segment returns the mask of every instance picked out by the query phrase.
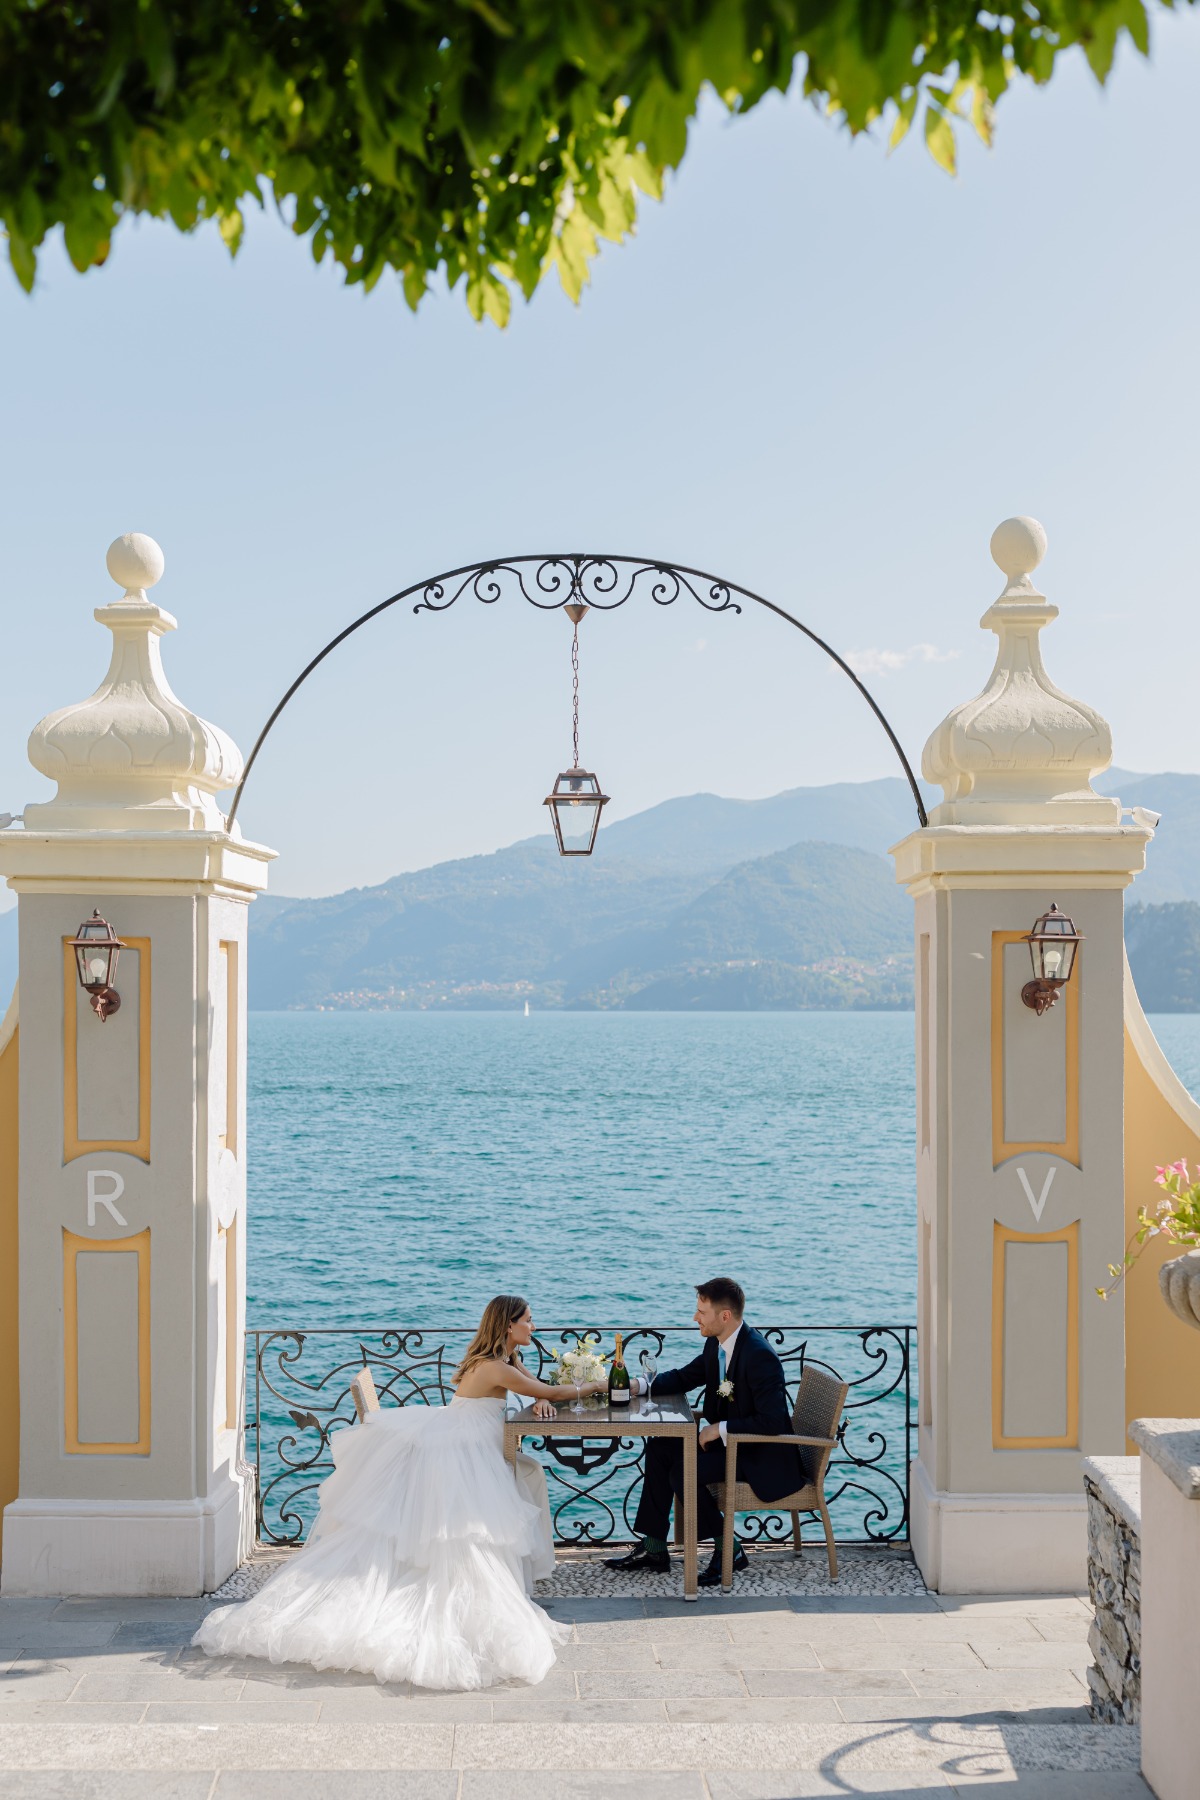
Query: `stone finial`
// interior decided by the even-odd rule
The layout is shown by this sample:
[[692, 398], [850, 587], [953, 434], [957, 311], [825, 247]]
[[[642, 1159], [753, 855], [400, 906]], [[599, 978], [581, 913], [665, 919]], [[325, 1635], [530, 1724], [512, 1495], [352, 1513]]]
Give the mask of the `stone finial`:
[[172, 692], [163, 669], [158, 639], [176, 628], [176, 619], [147, 598], [147, 590], [159, 580], [166, 564], [158, 543], [142, 533], [128, 533], [112, 542], [106, 560], [109, 573], [124, 591], [121, 598], [95, 610], [95, 619], [110, 629], [114, 641], [106, 679], [89, 699], [50, 714], [33, 729], [28, 747], [31, 764], [59, 784], [51, 801], [28, 805], [24, 817], [26, 831], [95, 830], [157, 831], [223, 830], [223, 820], [214, 795], [235, 786], [243, 768], [240, 752], [227, 735], [186, 708]]
[[147, 589], [157, 583], [165, 570], [165, 558], [159, 545], [144, 533], [125, 533], [113, 541], [106, 554], [106, 567], [113, 580], [124, 589], [126, 600], [145, 600]]
[[1046, 531], [1035, 518], [1017, 517], [1004, 520], [991, 535], [991, 554], [1006, 578], [1005, 588], [981, 618], [981, 628], [994, 631], [999, 641], [995, 666], [982, 693], [952, 710], [927, 741], [922, 762], [924, 776], [942, 785], [945, 799], [931, 812], [930, 825], [1118, 824], [1120, 801], [1094, 793], [1090, 778], [1108, 767], [1113, 753], [1109, 725], [1093, 708], [1061, 692], [1050, 680], [1041, 661], [1040, 632], [1059, 615], [1030, 579], [1046, 551]]

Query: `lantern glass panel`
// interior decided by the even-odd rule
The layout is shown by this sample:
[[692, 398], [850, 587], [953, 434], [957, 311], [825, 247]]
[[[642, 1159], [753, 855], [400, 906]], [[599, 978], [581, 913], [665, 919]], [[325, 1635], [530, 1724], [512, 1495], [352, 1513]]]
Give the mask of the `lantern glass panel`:
[[102, 920], [93, 918], [80, 926], [74, 946], [80, 982], [85, 989], [90, 990], [111, 986], [114, 978], [116, 961], [120, 945], [108, 924]]
[[1064, 984], [1070, 977], [1079, 941], [1078, 934], [1070, 917], [1054, 909], [1036, 921], [1030, 943], [1031, 957], [1035, 978]]
[[597, 828], [600, 809], [598, 801], [594, 799], [560, 797], [554, 801], [554, 812], [562, 847], [564, 853], [587, 853], [590, 849]]
[[559, 852], [564, 855], [586, 855], [592, 852], [602, 809], [608, 798], [601, 793], [597, 776], [585, 770], [573, 769], [559, 775], [547, 803], [551, 810]]
[[77, 952], [79, 958], [81, 982], [86, 987], [100, 987], [110, 985], [110, 953], [99, 947], [88, 950], [81, 950]]

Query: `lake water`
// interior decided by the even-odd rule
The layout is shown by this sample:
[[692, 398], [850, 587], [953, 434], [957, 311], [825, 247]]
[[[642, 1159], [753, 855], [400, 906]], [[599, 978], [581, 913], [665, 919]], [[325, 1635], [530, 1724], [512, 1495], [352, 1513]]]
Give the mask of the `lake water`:
[[252, 1325], [471, 1325], [493, 1292], [524, 1292], [542, 1323], [690, 1320], [694, 1282], [723, 1271], [743, 1282], [754, 1318], [819, 1323], [907, 1322], [914, 1317], [913, 1017], [909, 1014], [286, 1013], [250, 1016], [249, 1321]]
[[[754, 1317], [818, 1323], [910, 1322], [915, 1316], [913, 1015], [892, 1013], [594, 1014], [342, 1013], [250, 1015], [248, 1321], [253, 1325], [470, 1325], [493, 1292], [522, 1291], [546, 1324], [626, 1316], [682, 1325], [691, 1317], [693, 1281], [726, 1271], [745, 1285]], [[1200, 1093], [1200, 1015], [1158, 1015], [1151, 1024], [1183, 1080]]]

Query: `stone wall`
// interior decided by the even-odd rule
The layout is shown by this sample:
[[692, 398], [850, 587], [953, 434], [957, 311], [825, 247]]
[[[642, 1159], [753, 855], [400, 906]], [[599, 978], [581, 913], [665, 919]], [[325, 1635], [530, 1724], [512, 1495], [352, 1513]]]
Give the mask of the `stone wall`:
[[1135, 1457], [1085, 1458], [1083, 1469], [1088, 1508], [1088, 1585], [1095, 1614], [1088, 1641], [1094, 1660], [1088, 1675], [1091, 1717], [1098, 1723], [1137, 1723], [1141, 1713], [1141, 1540], [1139, 1459]]

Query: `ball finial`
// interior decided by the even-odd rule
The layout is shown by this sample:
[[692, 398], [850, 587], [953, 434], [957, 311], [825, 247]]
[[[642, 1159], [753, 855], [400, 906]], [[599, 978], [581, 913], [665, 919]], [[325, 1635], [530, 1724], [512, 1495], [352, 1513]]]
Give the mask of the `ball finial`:
[[143, 592], [155, 584], [164, 573], [165, 559], [158, 543], [147, 535], [139, 532], [130, 532], [117, 537], [107, 551], [106, 566], [113, 580], [127, 592]]
[[1031, 574], [1044, 557], [1047, 546], [1046, 532], [1040, 522], [1030, 516], [1016, 516], [1003, 521], [992, 534], [990, 544], [992, 558], [1010, 581], [1017, 581]]

